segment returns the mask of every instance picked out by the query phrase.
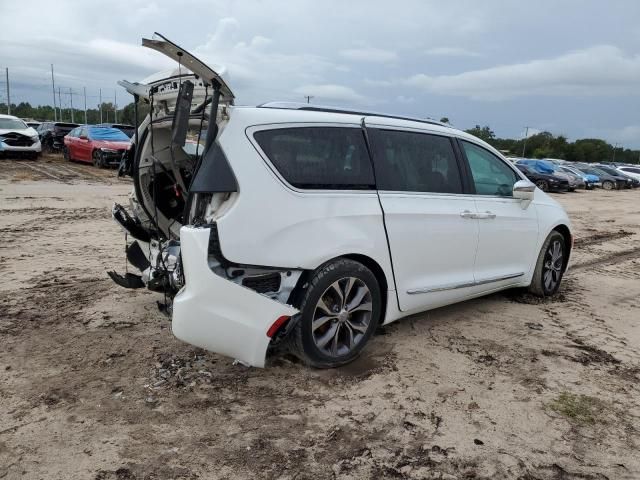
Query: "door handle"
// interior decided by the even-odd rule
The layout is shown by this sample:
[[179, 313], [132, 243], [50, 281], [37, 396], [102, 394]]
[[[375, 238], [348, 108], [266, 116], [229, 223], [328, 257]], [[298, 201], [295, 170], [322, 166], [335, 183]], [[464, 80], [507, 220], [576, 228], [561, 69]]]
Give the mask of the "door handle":
[[487, 211], [483, 213], [479, 213], [473, 218], [482, 219], [495, 219], [497, 215], [489, 211]]
[[489, 211], [487, 211], [483, 213], [475, 213], [468, 210], [464, 211], [460, 213], [461, 218], [478, 219], [495, 219], [497, 215]]

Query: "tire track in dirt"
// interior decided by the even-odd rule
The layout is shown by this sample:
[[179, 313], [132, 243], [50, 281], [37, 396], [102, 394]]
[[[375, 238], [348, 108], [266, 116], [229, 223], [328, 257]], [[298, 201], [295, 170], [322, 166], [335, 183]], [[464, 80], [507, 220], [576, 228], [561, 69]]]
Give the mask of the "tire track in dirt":
[[613, 265], [640, 258], [640, 246], [629, 249], [616, 252], [607, 253], [596, 258], [578, 263], [571, 266], [572, 271], [584, 269], [590, 267], [604, 266]]
[[617, 232], [594, 232], [592, 235], [581, 237], [576, 238], [574, 244], [574, 248], [578, 249], [583, 247], [588, 246], [605, 243], [614, 240], [627, 237], [635, 234], [636, 233], [626, 230], [622, 229]]

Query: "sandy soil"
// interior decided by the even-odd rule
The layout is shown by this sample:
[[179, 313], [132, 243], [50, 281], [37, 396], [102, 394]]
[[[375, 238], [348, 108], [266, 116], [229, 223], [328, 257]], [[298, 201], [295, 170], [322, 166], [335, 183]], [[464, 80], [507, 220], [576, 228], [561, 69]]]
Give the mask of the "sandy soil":
[[115, 179], [115, 173], [47, 157], [35, 163], [0, 160], [0, 479], [212, 479], [217, 478], [348, 479], [373, 478], [438, 479], [500, 478], [537, 479], [640, 479], [640, 191], [582, 192], [555, 196], [565, 205], [575, 225], [576, 249], [560, 295], [544, 302], [521, 292], [507, 292], [414, 316], [382, 329], [356, 364], [333, 371], [313, 371], [288, 358], [274, 358], [267, 369], [249, 369], [177, 341], [171, 336], [169, 322], [156, 311], [157, 294], [120, 289], [107, 278], [105, 270], [125, 268], [123, 235], [109, 218], [112, 201], [125, 200], [131, 182]]

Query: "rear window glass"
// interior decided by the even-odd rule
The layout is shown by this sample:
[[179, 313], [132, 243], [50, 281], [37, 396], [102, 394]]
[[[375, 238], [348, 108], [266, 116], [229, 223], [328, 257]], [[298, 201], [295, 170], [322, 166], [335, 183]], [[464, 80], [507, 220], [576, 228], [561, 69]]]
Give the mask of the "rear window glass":
[[272, 163], [285, 180], [295, 187], [310, 189], [373, 189], [375, 184], [373, 173], [362, 130], [358, 128], [328, 127], [296, 127], [258, 131], [254, 133], [254, 138]]
[[462, 193], [462, 185], [460, 172], [451, 141], [448, 137], [423, 133], [388, 130], [374, 130], [373, 134], [376, 156], [376, 166], [380, 168], [378, 176], [379, 190], [420, 192], [433, 193]]

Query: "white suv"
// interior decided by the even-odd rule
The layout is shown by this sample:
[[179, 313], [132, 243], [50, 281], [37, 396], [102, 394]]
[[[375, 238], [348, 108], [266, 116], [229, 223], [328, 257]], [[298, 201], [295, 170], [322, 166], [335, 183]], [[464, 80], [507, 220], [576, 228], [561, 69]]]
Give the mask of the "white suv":
[[[114, 217], [136, 240], [128, 246], [128, 260], [141, 270], [141, 276], [110, 274], [123, 287], [146, 287], [165, 293], [174, 335], [187, 342], [261, 368], [269, 350], [283, 347], [315, 367], [333, 367], [354, 360], [378, 326], [415, 313], [513, 287], [528, 287], [535, 295], [552, 295], [558, 290], [573, 245], [569, 219], [559, 204], [531, 183], [492, 147], [472, 136], [438, 122], [295, 104], [267, 104], [256, 107], [234, 107], [232, 91], [218, 74], [165, 38], [142, 43], [186, 64], [195, 75], [181, 71], [140, 84], [123, 83], [130, 92], [149, 101], [153, 110], [138, 130], [135, 156], [123, 162], [120, 170], [132, 174], [135, 187], [128, 210], [115, 204]], [[185, 128], [203, 136], [184, 149]]]

